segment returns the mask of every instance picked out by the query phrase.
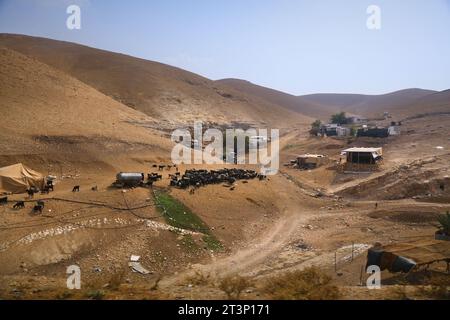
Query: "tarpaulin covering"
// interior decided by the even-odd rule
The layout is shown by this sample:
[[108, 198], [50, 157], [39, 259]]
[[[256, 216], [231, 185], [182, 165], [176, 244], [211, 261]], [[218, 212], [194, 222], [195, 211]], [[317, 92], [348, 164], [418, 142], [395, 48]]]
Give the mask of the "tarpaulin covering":
[[382, 271], [386, 269], [392, 272], [404, 272], [406, 273], [413, 269], [416, 265], [424, 265], [441, 261], [450, 261], [450, 241], [428, 240], [419, 240], [406, 243], [400, 243], [383, 246], [374, 247], [369, 249], [367, 259], [367, 266], [372, 265], [378, 265]]
[[43, 175], [31, 169], [20, 163], [5, 167], [0, 168], [0, 192], [23, 193], [29, 188], [33, 186], [41, 190], [44, 186], [45, 180]]

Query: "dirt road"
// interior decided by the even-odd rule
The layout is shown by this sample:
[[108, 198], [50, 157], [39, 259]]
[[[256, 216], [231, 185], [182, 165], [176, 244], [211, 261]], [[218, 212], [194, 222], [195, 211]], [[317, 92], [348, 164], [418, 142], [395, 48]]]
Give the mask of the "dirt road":
[[[194, 264], [186, 271], [177, 275], [163, 279], [160, 284], [161, 288], [165, 288], [169, 289], [175, 283], [197, 273], [213, 276], [215, 278], [219, 278], [235, 274], [242, 276], [254, 276], [265, 266], [265, 262], [283, 249], [287, 244], [291, 242], [296, 231], [311, 218], [318, 213], [302, 204], [306, 198], [311, 196], [302, 194], [299, 198], [294, 198], [289, 191], [282, 191], [277, 194], [276, 204], [280, 208], [281, 216], [276, 223], [259, 237], [253, 239], [246, 245], [237, 249], [227, 256], [215, 257], [209, 262], [205, 264]], [[278, 183], [286, 183], [286, 179], [278, 179]], [[295, 184], [287, 182], [290, 186]]]

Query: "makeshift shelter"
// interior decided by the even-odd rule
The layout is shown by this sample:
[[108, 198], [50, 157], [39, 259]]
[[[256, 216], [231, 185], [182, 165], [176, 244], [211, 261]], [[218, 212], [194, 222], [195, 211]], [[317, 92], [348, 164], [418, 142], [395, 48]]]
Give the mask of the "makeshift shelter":
[[376, 148], [363, 148], [353, 147], [355, 148], [350, 148], [343, 150], [343, 154], [345, 154], [347, 159], [347, 163], [364, 164], [374, 164], [381, 159], [382, 155], [382, 147]]
[[378, 164], [382, 159], [382, 147], [374, 148], [370, 148], [354, 147], [343, 150], [341, 154], [346, 156], [346, 162], [344, 166], [344, 171], [351, 172], [370, 172], [378, 169]]
[[401, 131], [401, 130], [400, 126], [395, 125], [391, 125], [390, 127], [389, 125], [388, 132], [390, 136], [395, 135], [400, 135]]
[[367, 137], [384, 138], [389, 136], [389, 132], [388, 128], [364, 128], [362, 129], [358, 129], [357, 132], [357, 137]]
[[344, 136], [349, 136], [351, 133], [351, 129], [346, 127], [337, 127], [336, 130], [337, 136], [341, 137]]
[[16, 164], [12, 165], [6, 167], [0, 168], [0, 192], [23, 193], [31, 187], [35, 187], [39, 189], [43, 188], [45, 183], [45, 179], [43, 175], [29, 168], [21, 163]]
[[336, 136], [338, 135], [337, 130], [337, 128], [341, 125], [337, 124], [328, 124], [323, 127], [323, 133], [327, 135], [328, 136]]
[[305, 169], [312, 169], [328, 163], [328, 158], [326, 155], [316, 154], [302, 154], [304, 155], [299, 155], [296, 160], [298, 168]]
[[382, 270], [386, 269], [392, 272], [402, 272], [407, 273], [413, 270], [423, 267], [427, 268], [429, 266], [434, 263], [443, 262], [447, 262], [447, 271], [449, 271], [450, 255], [450, 242], [446, 241], [432, 240], [419, 240], [411, 242], [391, 244], [384, 246], [376, 246], [368, 250], [367, 261], [367, 266], [376, 265]]

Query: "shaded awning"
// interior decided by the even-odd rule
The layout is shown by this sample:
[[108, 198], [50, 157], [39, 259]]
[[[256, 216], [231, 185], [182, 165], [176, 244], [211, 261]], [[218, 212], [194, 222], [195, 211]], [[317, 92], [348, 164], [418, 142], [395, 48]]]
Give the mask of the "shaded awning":
[[367, 259], [367, 266], [372, 265], [378, 265], [382, 271], [386, 269], [392, 272], [408, 272], [416, 266], [420, 266], [442, 261], [450, 261], [450, 241], [430, 240], [418, 240], [412, 242], [391, 244], [383, 246], [375, 247], [369, 249]]

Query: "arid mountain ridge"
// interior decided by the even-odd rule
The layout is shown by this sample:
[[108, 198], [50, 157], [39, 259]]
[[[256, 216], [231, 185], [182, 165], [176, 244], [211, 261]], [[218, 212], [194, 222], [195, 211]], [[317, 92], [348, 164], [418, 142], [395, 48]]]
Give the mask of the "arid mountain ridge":
[[325, 120], [333, 113], [341, 111], [366, 116], [377, 116], [387, 111], [405, 117], [423, 113], [450, 111], [449, 90], [440, 92], [421, 89], [407, 89], [380, 95], [342, 94], [327, 93], [296, 96], [238, 79], [225, 79], [214, 81], [187, 71], [164, 64], [66, 42], [22, 35], [0, 34], [0, 45], [34, 58], [81, 81], [124, 105], [142, 112], [154, 118], [160, 123], [187, 123], [197, 120], [220, 123], [247, 122], [289, 127], [294, 124], [306, 124], [313, 119], [317, 118]]

